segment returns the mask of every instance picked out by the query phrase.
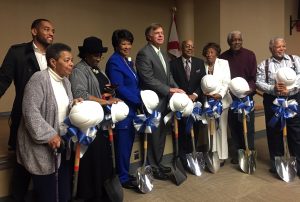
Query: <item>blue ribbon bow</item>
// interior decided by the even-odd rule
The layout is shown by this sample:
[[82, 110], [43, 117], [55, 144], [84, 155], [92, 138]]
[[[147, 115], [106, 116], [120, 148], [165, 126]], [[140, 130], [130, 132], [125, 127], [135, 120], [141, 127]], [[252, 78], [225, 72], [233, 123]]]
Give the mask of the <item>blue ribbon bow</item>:
[[196, 102], [195, 101], [193, 110], [191, 114], [187, 119], [186, 124], [186, 133], [190, 133], [192, 127], [194, 123], [194, 122], [198, 121], [203, 120], [203, 112], [201, 106], [202, 108], [202, 104], [200, 102]]
[[248, 115], [252, 110], [253, 112], [254, 106], [254, 101], [249, 98], [251, 97], [247, 96], [246, 97], [242, 99], [234, 100], [231, 105], [231, 109], [235, 111], [234, 112], [239, 114], [243, 114], [244, 111], [245, 115]]
[[[68, 126], [66, 135], [62, 136], [68, 143], [72, 140], [75, 140], [72, 138], [76, 138], [76, 139], [80, 144], [88, 146], [94, 139], [87, 134], [83, 133], [80, 129], [71, 124], [69, 117], [67, 117], [64, 121], [64, 123]], [[94, 127], [92, 127], [91, 126], [90, 131], [93, 131], [98, 130]]]
[[204, 112], [203, 112], [207, 117], [216, 119], [220, 117], [221, 114], [223, 109], [222, 102], [220, 100], [216, 100], [212, 98], [210, 98], [207, 102], [207, 103], [204, 107]]
[[276, 98], [273, 102], [272, 110], [275, 112], [274, 115], [269, 122], [268, 125], [272, 127], [275, 127], [276, 123], [280, 120], [281, 126], [281, 130], [284, 128], [286, 119], [292, 118], [297, 115], [297, 114], [299, 110], [297, 101], [294, 99], [288, 101], [287, 99], [283, 98]]
[[133, 122], [134, 126], [138, 133], [151, 133], [155, 131], [158, 127], [160, 123], [161, 113], [155, 110], [154, 112], [147, 117], [145, 114], [136, 115], [134, 118]]

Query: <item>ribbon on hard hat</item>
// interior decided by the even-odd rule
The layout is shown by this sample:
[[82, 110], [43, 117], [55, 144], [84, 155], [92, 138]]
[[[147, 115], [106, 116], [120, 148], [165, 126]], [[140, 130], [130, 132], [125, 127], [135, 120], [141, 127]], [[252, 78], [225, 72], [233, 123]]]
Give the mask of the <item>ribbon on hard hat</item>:
[[200, 102], [196, 102], [195, 101], [193, 110], [190, 116], [188, 116], [186, 124], [186, 133], [189, 133], [190, 132], [192, 127], [195, 121], [196, 122], [201, 120], [204, 124], [207, 124], [207, 122], [204, 116], [202, 108], [202, 104]]
[[67, 143], [69, 150], [71, 147], [71, 142], [77, 143], [75, 142], [77, 142], [81, 144], [80, 151], [80, 158], [83, 156], [87, 149], [87, 148], [93, 141], [95, 139], [97, 130], [96, 127], [91, 127], [85, 132], [81, 131], [79, 128], [71, 124], [69, 117], [68, 117], [64, 120], [65, 130], [66, 130], [65, 134], [61, 136], [65, 141]]
[[275, 127], [276, 123], [280, 120], [281, 124], [281, 130], [284, 128], [286, 119], [292, 118], [298, 114], [299, 109], [297, 101], [295, 99], [289, 100], [288, 100], [284, 98], [276, 98], [273, 102], [274, 106], [273, 104], [272, 109], [275, 113], [274, 115], [269, 122], [268, 125], [272, 127]]
[[249, 98], [251, 97], [247, 96], [245, 98], [234, 100], [231, 105], [231, 110], [234, 110], [234, 112], [239, 114], [243, 114], [244, 111], [245, 115], [247, 115], [252, 111], [254, 110], [254, 101]]
[[140, 114], [135, 116], [133, 120], [133, 124], [135, 128], [138, 133], [153, 133], [158, 127], [160, 123], [161, 115], [161, 113], [155, 110], [154, 112], [147, 117], [145, 114]]
[[184, 116], [182, 115], [183, 113], [179, 111], [175, 111], [175, 112], [172, 111], [168, 113], [164, 118], [164, 120], [163, 118], [165, 124], [167, 124], [171, 119], [172, 121], [173, 116], [175, 116], [177, 120], [179, 120]]
[[216, 100], [212, 98], [208, 98], [210, 99], [208, 100], [206, 105], [204, 107], [203, 114], [207, 116], [205, 117], [212, 118], [216, 119], [220, 117], [223, 110], [222, 102], [220, 100]]

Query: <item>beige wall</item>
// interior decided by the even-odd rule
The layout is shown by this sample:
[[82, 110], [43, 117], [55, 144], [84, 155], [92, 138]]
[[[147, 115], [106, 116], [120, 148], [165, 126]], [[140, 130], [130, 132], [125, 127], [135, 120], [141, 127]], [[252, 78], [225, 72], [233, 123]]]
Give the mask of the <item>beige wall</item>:
[[[75, 62], [78, 61], [77, 55], [78, 51], [77, 46], [82, 44], [83, 39], [88, 36], [93, 35], [100, 37], [103, 41], [104, 45], [109, 47], [109, 52], [104, 56], [105, 58], [100, 65], [104, 66], [107, 59], [113, 50], [111, 44], [111, 35], [114, 30], [118, 28], [126, 28], [133, 32], [135, 39], [132, 54], [133, 58], [139, 49], [146, 43], [144, 36], [144, 31], [146, 26], [153, 22], [160, 22], [165, 28], [165, 32], [168, 33], [171, 21], [171, 15], [170, 10], [174, 5], [174, 0], [152, 0], [151, 2], [146, 0], [113, 0], [109, 1], [103, 0], [58, 0], [46, 1], [28, 0], [24, 1], [20, 0], [12, 0], [8, 1], [0, 1], [0, 24], [2, 28], [0, 40], [0, 65], [10, 45], [25, 42], [31, 40], [30, 29], [31, 22], [37, 18], [46, 18], [50, 20], [54, 23], [56, 29], [55, 42], [63, 42], [72, 46]], [[14, 91], [12, 86], [0, 100], [0, 112], [5, 112], [10, 111], [14, 96]]]

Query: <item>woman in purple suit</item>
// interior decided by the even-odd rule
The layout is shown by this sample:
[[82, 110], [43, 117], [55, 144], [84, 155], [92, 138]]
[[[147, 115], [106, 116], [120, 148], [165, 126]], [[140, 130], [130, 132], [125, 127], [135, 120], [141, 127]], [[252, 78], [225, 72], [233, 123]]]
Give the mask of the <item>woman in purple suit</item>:
[[132, 182], [136, 179], [129, 174], [130, 157], [135, 135], [135, 132], [133, 124], [133, 117], [135, 116], [137, 108], [141, 103], [139, 83], [137, 75], [133, 66], [133, 63], [128, 56], [129, 56], [134, 38], [131, 32], [123, 29], [113, 31], [112, 40], [112, 44], [115, 51], [108, 61], [106, 65], [106, 73], [112, 84], [119, 86], [116, 90], [116, 97], [121, 99], [128, 105], [129, 109], [129, 114], [126, 119], [116, 124], [115, 133], [116, 131], [116, 159], [118, 172], [121, 184], [125, 188], [134, 188], [135, 186]]

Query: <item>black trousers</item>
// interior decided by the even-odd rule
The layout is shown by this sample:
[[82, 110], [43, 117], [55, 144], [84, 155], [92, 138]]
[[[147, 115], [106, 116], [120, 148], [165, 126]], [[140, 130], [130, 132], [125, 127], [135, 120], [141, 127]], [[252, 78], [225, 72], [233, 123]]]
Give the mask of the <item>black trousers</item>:
[[[228, 116], [228, 121], [231, 133], [231, 136], [233, 144], [232, 146], [234, 151], [232, 158], [237, 158], [238, 156], [238, 152], [237, 154], [238, 149], [245, 149], [245, 145], [243, 129], [243, 125], [241, 115], [238, 115], [238, 113], [234, 113], [234, 110], [229, 109]], [[255, 116], [254, 111], [253, 111], [249, 113], [249, 119], [247, 122], [247, 129], [248, 135], [247, 133], [248, 146], [250, 150], [254, 150], [254, 135], [255, 131], [254, 124]]]
[[[273, 102], [276, 97], [268, 94], [264, 94], [263, 101], [265, 113], [266, 132], [267, 132], [268, 145], [271, 163], [271, 166], [275, 167], [274, 158], [276, 156], [283, 156], [284, 153], [283, 138], [280, 121], [278, 121], [275, 127], [270, 127], [268, 124], [274, 114], [274, 112], [272, 109]], [[291, 156], [296, 156], [297, 162], [297, 169], [299, 174], [300, 168], [300, 114], [297, 114], [294, 118], [286, 119], [287, 129], [287, 136], [289, 149]], [[296, 94], [296, 95], [289, 97], [289, 100], [294, 99], [300, 104], [300, 93]]]
[[65, 155], [62, 155], [61, 165], [60, 166], [58, 170], [58, 181], [55, 180], [57, 180], [55, 174], [55, 173], [47, 175], [32, 175], [33, 185], [34, 190], [36, 195], [37, 202], [56, 202], [57, 193], [56, 192], [56, 183], [58, 183], [58, 189], [59, 187], [58, 194], [59, 202], [66, 202], [71, 199], [71, 188], [70, 184], [71, 180], [71, 162], [66, 160]]
[[28, 189], [31, 178], [31, 174], [20, 164], [16, 162], [13, 172], [12, 179], [12, 198], [14, 202], [25, 202], [25, 199]]

